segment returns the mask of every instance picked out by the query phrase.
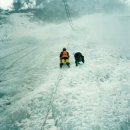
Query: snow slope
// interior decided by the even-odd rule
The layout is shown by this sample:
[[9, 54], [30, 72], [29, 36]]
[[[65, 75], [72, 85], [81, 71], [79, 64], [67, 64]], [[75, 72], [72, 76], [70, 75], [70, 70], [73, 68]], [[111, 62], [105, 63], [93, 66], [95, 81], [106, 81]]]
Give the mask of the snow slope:
[[[130, 45], [129, 47], [130, 39], [129, 37], [130, 33], [130, 28], [129, 24], [130, 18], [126, 16], [119, 16], [99, 14], [88, 15], [78, 19], [74, 19], [74, 30], [72, 30], [67, 22], [59, 24], [44, 24], [40, 21], [31, 21], [32, 14], [19, 14], [10, 15], [7, 23], [0, 25], [1, 32], [0, 39], [0, 115], [1, 113], [0, 122], [0, 130], [130, 130], [130, 68], [129, 70], [130, 62]], [[59, 53], [63, 47], [67, 47], [68, 51], [70, 52], [71, 68], [69, 69], [65, 67], [61, 71], [59, 68]], [[75, 51], [80, 51], [84, 54], [86, 62], [75, 68], [73, 54]]]

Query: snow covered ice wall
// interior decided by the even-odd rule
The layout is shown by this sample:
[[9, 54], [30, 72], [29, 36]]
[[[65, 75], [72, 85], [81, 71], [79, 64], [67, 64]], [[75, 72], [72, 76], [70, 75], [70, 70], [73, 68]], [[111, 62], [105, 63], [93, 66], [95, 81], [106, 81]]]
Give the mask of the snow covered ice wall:
[[[130, 47], [129, 45], [130, 41], [129, 37], [130, 33], [129, 16], [116, 14], [111, 15], [105, 14], [90, 14], [73, 20], [75, 29], [73, 32], [66, 21], [58, 24], [52, 23], [46, 24], [41, 21], [32, 21], [33, 13], [16, 13], [10, 15], [7, 19], [7, 23], [0, 25], [1, 33], [0, 50], [0, 126], [0, 130], [42, 130], [40, 129], [49, 130], [129, 130], [130, 128], [130, 69], [129, 70], [130, 62]], [[59, 70], [59, 53], [63, 47], [67, 46], [70, 42], [68, 49], [70, 53], [71, 67], [70, 69]], [[78, 67], [75, 67], [73, 56], [73, 52], [80, 51], [84, 54], [86, 62], [85, 64]], [[56, 85], [57, 87], [57, 91], [55, 91]], [[52, 98], [52, 93], [53, 95], [53, 101]]]
[[[15, 5], [11, 8], [16, 11], [16, 12], [23, 9], [35, 9], [35, 15], [36, 17], [48, 22], [54, 21], [56, 22], [60, 22], [66, 19], [65, 11], [63, 6], [64, 6], [63, 2], [64, 0], [16, 0], [13, 5]], [[71, 16], [75, 17], [80, 16], [84, 14], [88, 14], [95, 13], [103, 12], [107, 13], [120, 12], [120, 13], [124, 11], [129, 9], [129, 0], [93, 0], [89, 1], [91, 0], [73, 1], [75, 0], [65, 0], [67, 2], [69, 9], [70, 7], [70, 12]]]

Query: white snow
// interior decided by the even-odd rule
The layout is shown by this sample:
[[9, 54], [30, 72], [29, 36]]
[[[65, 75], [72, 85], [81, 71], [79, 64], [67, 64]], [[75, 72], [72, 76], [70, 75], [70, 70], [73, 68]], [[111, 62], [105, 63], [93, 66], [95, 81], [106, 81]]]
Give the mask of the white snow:
[[[74, 23], [74, 31], [72, 31], [68, 23], [54, 24], [44, 24], [41, 22], [31, 20], [32, 14], [11, 14], [8, 19], [10, 21], [0, 26], [1, 30], [0, 51], [0, 112], [1, 115], [0, 120], [0, 130], [77, 130], [130, 130], [130, 71], [130, 37], [129, 39], [130, 32], [130, 28], [129, 24], [130, 18], [126, 16], [119, 16], [99, 14], [88, 15], [78, 19], [73, 19]], [[69, 69], [65, 67], [61, 70], [59, 68], [59, 54], [63, 47], [67, 47], [68, 51], [70, 52], [71, 68]], [[73, 53], [80, 50], [85, 56], [85, 64], [81, 64], [80, 66], [76, 67], [74, 62]]]

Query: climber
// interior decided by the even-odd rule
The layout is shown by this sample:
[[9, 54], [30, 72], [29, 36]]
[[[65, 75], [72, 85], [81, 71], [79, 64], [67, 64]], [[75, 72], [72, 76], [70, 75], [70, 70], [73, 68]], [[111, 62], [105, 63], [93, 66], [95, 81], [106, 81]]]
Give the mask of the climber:
[[81, 52], [77, 52], [74, 54], [75, 62], [76, 66], [79, 66], [77, 65], [81, 63], [79, 62], [83, 62], [84, 63], [85, 62], [84, 57]]
[[65, 62], [67, 66], [70, 67], [69, 54], [66, 49], [67, 48], [63, 48], [63, 50], [60, 54], [60, 67], [61, 69], [64, 63], [65, 65]]

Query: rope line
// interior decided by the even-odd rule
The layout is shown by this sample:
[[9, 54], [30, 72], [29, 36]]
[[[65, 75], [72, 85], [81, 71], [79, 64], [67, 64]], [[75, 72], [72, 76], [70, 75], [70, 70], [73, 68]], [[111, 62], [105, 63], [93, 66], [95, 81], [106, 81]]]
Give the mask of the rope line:
[[46, 124], [46, 122], [48, 118], [51, 108], [55, 98], [55, 95], [56, 93], [61, 80], [62, 80], [62, 73], [61, 72], [62, 72], [61, 70], [59, 74], [57, 80], [57, 81], [53, 90], [51, 94], [51, 96], [50, 101], [48, 105], [48, 109], [44, 120], [42, 125], [41, 130], [44, 130], [44, 128]]
[[[55, 85], [53, 90], [52, 91], [50, 101], [48, 104], [48, 109], [44, 119], [43, 123], [41, 127], [41, 130], [45, 130], [45, 126], [50, 112], [52, 108], [54, 100], [55, 100], [55, 95], [57, 92], [57, 90], [62, 79], [63, 78], [62, 71], [60, 71], [58, 76], [57, 81]], [[65, 10], [69, 24], [72, 30], [74, 30], [73, 26], [73, 22], [71, 16], [68, 5], [66, 0], [62, 0], [63, 4], [64, 4]], [[68, 49], [70, 45], [70, 42], [68, 42], [67, 47]]]
[[0, 82], [2, 82], [2, 77], [5, 73], [6, 72], [10, 69], [13, 68], [14, 65], [22, 59], [26, 57], [28, 55], [34, 52], [37, 48], [38, 47], [31, 49], [31, 51], [29, 51], [20, 57], [19, 57], [14, 61], [6, 68], [0, 73]]
[[67, 17], [69, 24], [72, 30], [74, 30], [73, 25], [72, 19], [71, 16], [68, 5], [66, 0], [62, 0], [64, 5]]
[[[60, 70], [57, 80], [57, 81], [53, 90], [52, 91], [50, 101], [48, 105], [48, 109], [44, 119], [43, 123], [41, 127], [41, 130], [44, 130], [44, 128], [46, 124], [46, 122], [48, 118], [50, 111], [52, 107], [52, 105], [54, 101], [55, 97], [54, 97], [57, 92], [58, 86], [59, 88], [60, 81], [61, 81], [63, 77], [62, 72], [62, 70]], [[62, 0], [64, 5], [65, 9], [69, 24], [72, 30], [74, 30], [73, 26], [73, 22], [72, 21], [71, 16], [68, 5], [66, 1], [67, 0]], [[70, 44], [68, 41], [67, 48], [71, 45]]]

